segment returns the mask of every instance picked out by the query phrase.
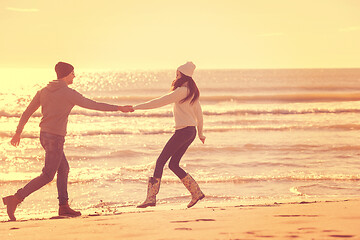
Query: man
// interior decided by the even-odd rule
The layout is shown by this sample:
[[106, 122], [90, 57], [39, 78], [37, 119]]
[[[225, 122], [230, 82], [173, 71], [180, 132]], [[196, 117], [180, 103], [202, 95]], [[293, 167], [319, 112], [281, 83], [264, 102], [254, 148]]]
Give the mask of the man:
[[45, 165], [40, 176], [36, 177], [13, 195], [3, 198], [3, 202], [7, 207], [7, 212], [11, 221], [17, 221], [14, 214], [17, 206], [28, 196], [48, 183], [52, 181], [57, 172], [57, 185], [59, 204], [59, 215], [73, 217], [82, 215], [81, 213], [70, 208], [68, 204], [68, 195], [67, 188], [69, 168], [68, 162], [63, 151], [67, 127], [68, 117], [73, 107], [77, 105], [84, 108], [101, 111], [115, 111], [130, 112], [134, 110], [128, 106], [119, 106], [96, 102], [85, 97], [76, 91], [67, 86], [72, 84], [75, 77], [73, 66], [67, 63], [60, 62], [56, 64], [55, 69], [58, 79], [51, 82], [37, 93], [21, 116], [16, 132], [11, 141], [12, 146], [18, 146], [20, 142], [21, 134], [26, 123], [33, 113], [41, 106], [41, 111], [43, 116], [40, 123], [40, 142], [45, 151]]

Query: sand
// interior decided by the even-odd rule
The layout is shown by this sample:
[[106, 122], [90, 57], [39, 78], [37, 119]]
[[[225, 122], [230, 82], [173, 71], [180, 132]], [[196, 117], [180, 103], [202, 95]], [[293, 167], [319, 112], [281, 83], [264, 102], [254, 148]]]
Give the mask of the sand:
[[88, 215], [76, 218], [59, 219], [25, 220], [14, 222], [0, 222], [0, 240], [14, 239], [18, 240], [41, 239], [60, 239], [64, 240], [81, 239], [169, 239], [290, 239], [360, 239], [360, 200], [344, 200], [340, 201], [309, 202], [259, 205], [209, 206], [199, 204], [191, 209], [167, 209], [163, 206], [141, 210], [134, 208], [132, 212], [94, 216]]

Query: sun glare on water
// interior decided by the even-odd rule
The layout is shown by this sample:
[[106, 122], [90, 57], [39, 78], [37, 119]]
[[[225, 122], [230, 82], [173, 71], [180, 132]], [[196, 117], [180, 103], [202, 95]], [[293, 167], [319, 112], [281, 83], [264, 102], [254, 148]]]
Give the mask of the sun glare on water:
[[[0, 102], [2, 109], [0, 112], [0, 127], [6, 131], [2, 132], [7, 136], [1, 136], [8, 138], [12, 135], [16, 128], [20, 116], [38, 90], [45, 86], [47, 82], [54, 78], [54, 74], [51, 70], [43, 69], [25, 69], [10, 68], [6, 69], [0, 69], [0, 81], [1, 85], [0, 92]], [[8, 121], [10, 117], [12, 120]]]
[[2, 92], [6, 89], [7, 90], [11, 90], [15, 91], [21, 89], [28, 90], [38, 84], [42, 84], [47, 82], [55, 78], [55, 72], [51, 69], [41, 69], [19, 68], [20, 69], [14, 68], [4, 68], [0, 70], [0, 80], [1, 84]]

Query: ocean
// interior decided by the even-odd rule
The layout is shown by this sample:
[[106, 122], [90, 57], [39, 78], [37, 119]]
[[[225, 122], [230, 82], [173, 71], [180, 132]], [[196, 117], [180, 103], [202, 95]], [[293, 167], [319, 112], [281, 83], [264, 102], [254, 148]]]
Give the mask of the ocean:
[[[294, 69], [204, 70], [198, 69], [194, 76], [200, 90], [200, 99], [204, 116], [204, 133], [207, 138], [204, 145], [197, 138], [181, 160], [181, 166], [196, 179], [206, 196], [196, 207], [283, 202], [360, 198], [360, 69]], [[127, 211], [139, 211], [135, 207], [144, 200], [146, 195], [147, 179], [153, 173], [155, 162], [163, 147], [174, 131], [174, 122], [170, 105], [162, 108], [131, 113], [109, 112], [99, 112], [75, 107], [70, 115], [64, 151], [70, 164], [69, 191], [71, 206], [89, 214], [112, 214]], [[2, 84], [0, 91], [0, 197], [13, 194], [30, 180], [40, 174], [44, 162], [44, 152], [39, 141], [39, 124], [42, 115], [39, 110], [34, 114], [25, 127], [19, 147], [15, 148], [9, 143], [22, 113], [36, 92], [54, 78], [53, 70], [19, 69], [2, 69], [0, 73]], [[149, 71], [96, 71], [77, 72], [72, 87], [87, 97], [98, 101], [122, 105], [133, 105], [167, 93], [175, 76], [175, 70]], [[27, 198], [17, 210], [16, 216], [21, 219], [57, 216], [57, 199], [56, 182], [54, 181]], [[185, 208], [190, 199], [189, 193], [179, 180], [166, 166], [164, 172], [156, 209]], [[7, 221], [6, 208], [0, 205], [0, 221]]]

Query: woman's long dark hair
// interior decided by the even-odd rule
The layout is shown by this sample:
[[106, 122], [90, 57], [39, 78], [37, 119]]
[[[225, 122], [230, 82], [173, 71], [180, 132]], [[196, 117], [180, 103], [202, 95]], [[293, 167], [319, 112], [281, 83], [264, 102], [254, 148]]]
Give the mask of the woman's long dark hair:
[[180, 101], [180, 103], [182, 103], [192, 98], [190, 103], [192, 104], [198, 99], [200, 95], [199, 90], [195, 82], [192, 78], [192, 77], [185, 75], [180, 72], [181, 76], [179, 79], [175, 79], [172, 83], [171, 90], [173, 91], [177, 88], [181, 86], [185, 83], [187, 82], [188, 84], [189, 93], [188, 94], [185, 98]]

